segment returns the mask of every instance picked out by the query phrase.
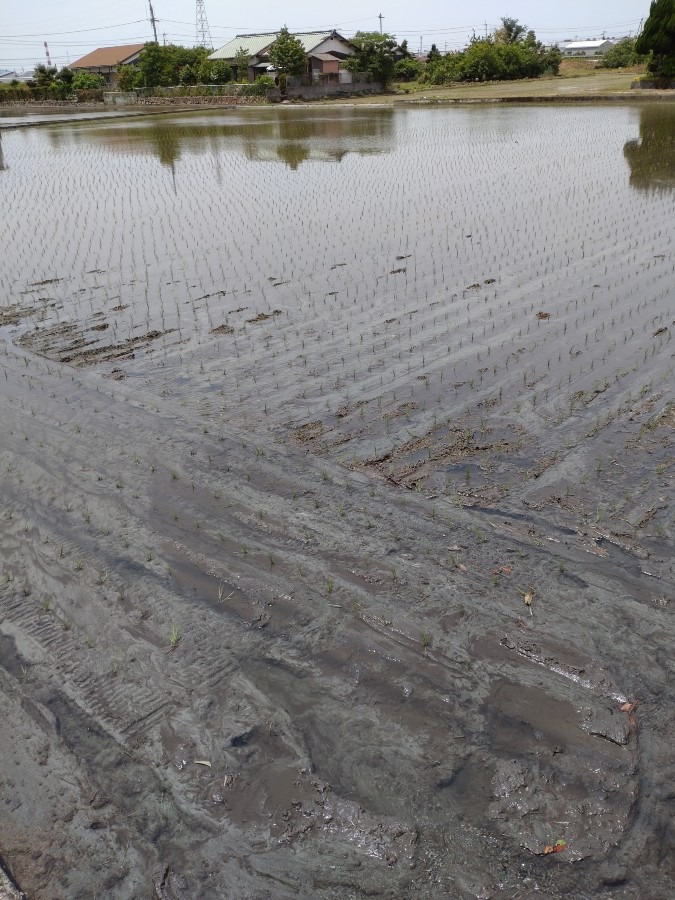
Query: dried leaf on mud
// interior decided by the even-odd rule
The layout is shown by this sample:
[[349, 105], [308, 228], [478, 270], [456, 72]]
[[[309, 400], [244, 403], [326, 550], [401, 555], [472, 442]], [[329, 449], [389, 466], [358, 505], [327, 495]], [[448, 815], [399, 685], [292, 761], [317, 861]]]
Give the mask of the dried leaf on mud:
[[211, 765], [210, 761], [206, 760], [196, 760], [194, 762], [196, 765], [200, 765], [205, 766], [210, 768], [212, 766]]
[[555, 844], [545, 846], [543, 850], [543, 855], [546, 855], [563, 852], [566, 848], [566, 841], [562, 840], [558, 840]]

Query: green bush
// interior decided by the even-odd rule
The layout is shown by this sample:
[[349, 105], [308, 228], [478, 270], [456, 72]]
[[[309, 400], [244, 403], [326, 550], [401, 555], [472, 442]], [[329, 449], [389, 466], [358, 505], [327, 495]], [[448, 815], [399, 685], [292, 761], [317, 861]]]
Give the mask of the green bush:
[[75, 74], [69, 86], [72, 90], [77, 91], [97, 90], [105, 87], [106, 83], [105, 78], [101, 75], [82, 71]]
[[0, 103], [17, 102], [25, 101], [31, 99], [31, 90], [26, 83], [17, 81], [9, 84], [0, 84]]
[[632, 66], [644, 61], [644, 57], [639, 56], [635, 48], [635, 39], [629, 38], [625, 38], [617, 43], [614, 47], [610, 48], [603, 56], [598, 67], [612, 69]]
[[242, 85], [238, 93], [242, 96], [257, 96], [262, 97], [266, 96], [268, 90], [275, 87], [275, 83], [274, 79], [266, 75], [258, 75], [253, 84]]
[[417, 60], [411, 57], [407, 57], [396, 62], [394, 69], [394, 79], [400, 81], [413, 81], [419, 78], [424, 68], [422, 64]]
[[431, 55], [419, 80], [431, 84], [447, 84], [454, 81], [481, 81], [508, 80], [539, 77], [545, 73], [558, 74], [563, 55], [557, 47], [547, 49], [525, 25], [520, 25], [516, 19], [504, 18], [500, 29], [493, 35], [485, 38], [474, 38], [464, 50], [442, 56], [438, 53]]

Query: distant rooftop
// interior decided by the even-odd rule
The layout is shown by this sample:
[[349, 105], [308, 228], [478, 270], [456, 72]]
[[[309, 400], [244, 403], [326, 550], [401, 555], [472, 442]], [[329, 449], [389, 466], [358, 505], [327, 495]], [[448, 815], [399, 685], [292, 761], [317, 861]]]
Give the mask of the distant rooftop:
[[608, 43], [614, 43], [608, 39], [602, 39], [600, 40], [592, 40], [580, 41], [564, 42], [564, 49], [593, 49], [598, 48]]
[[[257, 56], [274, 42], [278, 36], [280, 32], [269, 32], [256, 34], [244, 34], [238, 35], [210, 55], [209, 59], [224, 59], [229, 60], [235, 58], [240, 48], [244, 49], [249, 57]], [[307, 53], [331, 36], [332, 31], [321, 31], [323, 32], [294, 33], [293, 36], [299, 39]]]
[[139, 44], [125, 45], [99, 48], [79, 59], [70, 65], [70, 69], [87, 68], [113, 67], [136, 55], [145, 47], [144, 43]]

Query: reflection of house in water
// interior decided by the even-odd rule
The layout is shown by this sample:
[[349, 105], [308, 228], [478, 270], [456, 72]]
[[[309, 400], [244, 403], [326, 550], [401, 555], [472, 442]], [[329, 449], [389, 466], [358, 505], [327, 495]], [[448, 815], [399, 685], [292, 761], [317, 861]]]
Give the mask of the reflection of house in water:
[[669, 104], [643, 106], [640, 110], [640, 139], [628, 141], [624, 147], [624, 155], [630, 167], [630, 185], [636, 189], [647, 190], [675, 190], [675, 109]]
[[263, 129], [256, 127], [249, 129], [242, 133], [244, 153], [249, 160], [265, 162], [281, 160], [295, 170], [302, 162], [311, 161], [338, 163], [351, 152], [361, 155], [387, 153], [393, 149], [393, 110], [344, 110], [320, 114], [298, 115], [298, 111], [280, 114]]
[[84, 126], [66, 131], [50, 130], [50, 139], [55, 146], [63, 143], [101, 141], [111, 152], [130, 155], [154, 155], [175, 173], [175, 164], [183, 156], [211, 154], [218, 169], [220, 153], [242, 153], [249, 161], [282, 162], [295, 170], [305, 161], [339, 162], [349, 153], [364, 155], [390, 152], [393, 148], [393, 109], [348, 109], [332, 110], [281, 110], [209, 113], [197, 119], [193, 115], [168, 119], [144, 118]]

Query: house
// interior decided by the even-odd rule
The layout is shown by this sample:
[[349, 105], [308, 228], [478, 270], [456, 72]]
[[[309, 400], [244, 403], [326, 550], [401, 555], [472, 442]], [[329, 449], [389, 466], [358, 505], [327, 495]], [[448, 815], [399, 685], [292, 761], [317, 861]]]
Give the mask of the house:
[[613, 41], [603, 39], [603, 40], [574, 41], [563, 44], [560, 49], [565, 57], [572, 57], [595, 58], [601, 56], [615, 45]]
[[144, 48], [145, 44], [133, 44], [120, 46], [99, 48], [91, 52], [69, 66], [74, 72], [83, 71], [101, 75], [105, 78], [107, 86], [112, 86], [117, 79], [116, 70], [117, 65], [134, 65], [138, 62], [141, 53]]
[[[307, 55], [308, 74], [318, 81], [338, 81], [340, 77], [339, 70], [340, 61], [354, 54], [356, 49], [353, 44], [334, 30], [319, 32], [299, 33], [294, 35], [302, 43]], [[236, 58], [242, 48], [248, 55], [247, 70], [244, 77], [251, 82], [259, 75], [266, 74], [271, 67], [269, 60], [269, 50], [280, 32], [269, 32], [258, 34], [243, 34], [236, 37], [210, 55], [210, 60], [223, 60], [236, 69]], [[243, 81], [244, 73], [237, 72], [236, 77]]]

